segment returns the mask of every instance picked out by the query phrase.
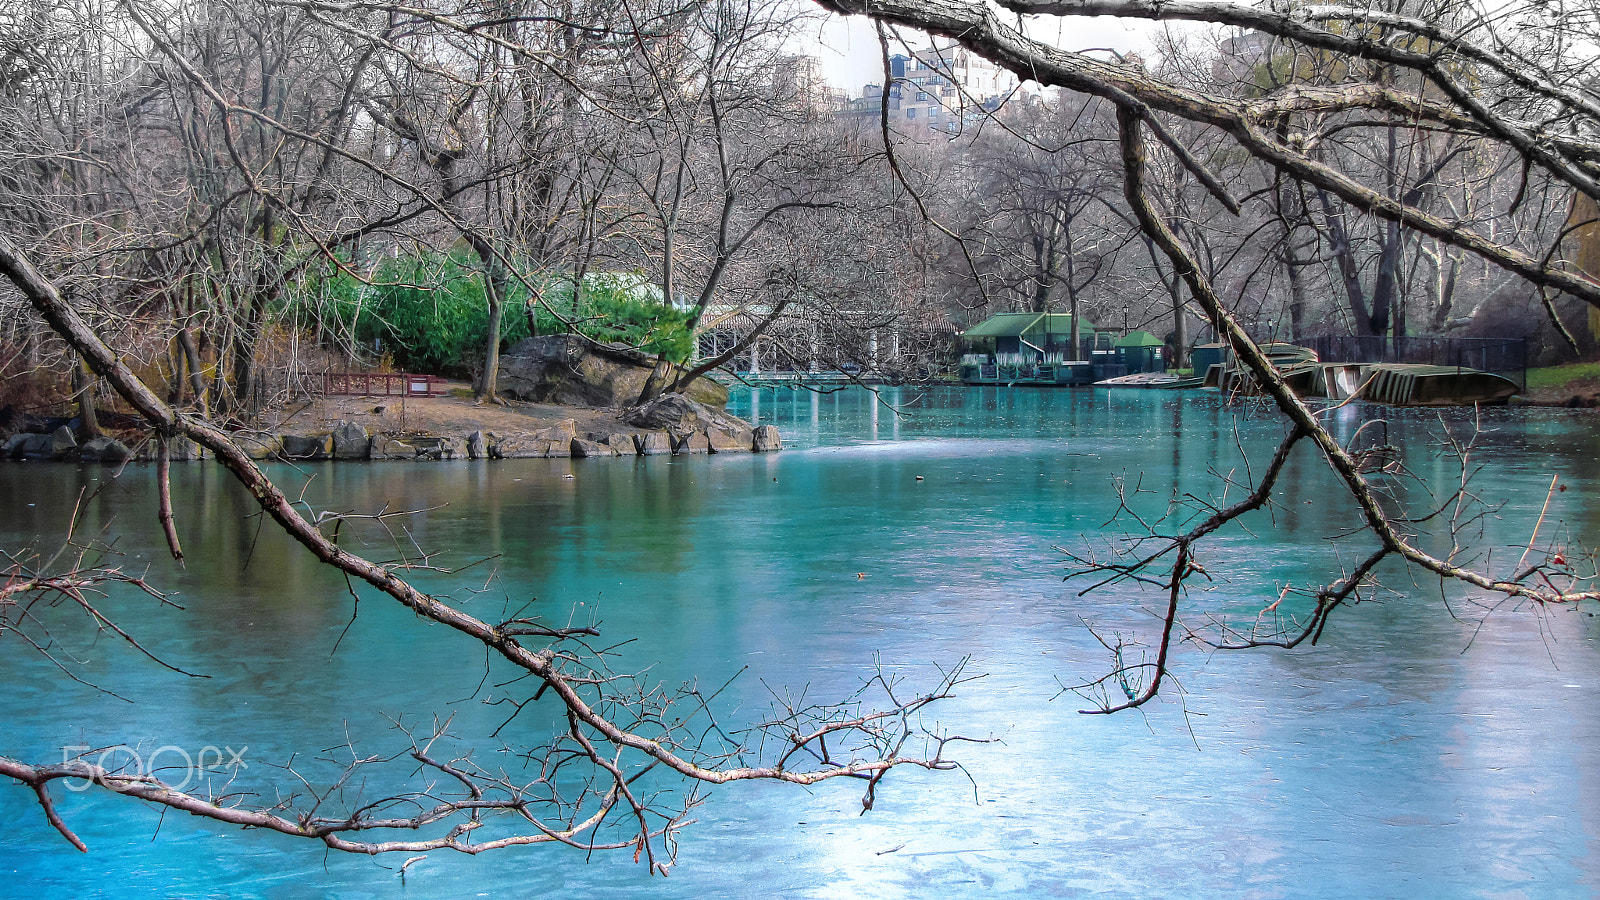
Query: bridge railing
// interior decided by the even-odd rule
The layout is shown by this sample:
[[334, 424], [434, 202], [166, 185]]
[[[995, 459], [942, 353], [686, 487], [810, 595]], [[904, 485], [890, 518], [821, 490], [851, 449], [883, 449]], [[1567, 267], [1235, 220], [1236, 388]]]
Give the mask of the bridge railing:
[[1432, 336], [1411, 336], [1396, 338], [1381, 336], [1333, 335], [1298, 340], [1294, 344], [1314, 350], [1322, 361], [1346, 363], [1411, 363], [1477, 369], [1506, 377], [1521, 386], [1526, 387], [1527, 347], [1524, 339], [1451, 338]]

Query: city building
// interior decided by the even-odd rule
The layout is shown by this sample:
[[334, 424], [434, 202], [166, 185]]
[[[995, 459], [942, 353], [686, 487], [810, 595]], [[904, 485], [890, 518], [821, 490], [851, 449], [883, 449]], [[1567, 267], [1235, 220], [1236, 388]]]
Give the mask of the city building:
[[[958, 46], [932, 47], [908, 55], [898, 54], [890, 58], [891, 83], [887, 89], [890, 127], [906, 134], [957, 134], [974, 125], [984, 116], [995, 111], [1018, 90], [1019, 82], [1015, 75], [989, 61]], [[880, 116], [883, 107], [885, 86], [868, 83], [859, 98], [851, 101], [845, 109], [848, 114], [864, 118]]]

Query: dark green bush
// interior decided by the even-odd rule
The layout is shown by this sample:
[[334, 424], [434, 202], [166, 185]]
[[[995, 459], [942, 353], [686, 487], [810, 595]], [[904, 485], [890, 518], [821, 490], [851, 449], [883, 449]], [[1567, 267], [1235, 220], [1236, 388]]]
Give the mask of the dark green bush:
[[[474, 258], [460, 254], [404, 255], [378, 265], [367, 284], [340, 270], [307, 280], [289, 298], [288, 318], [331, 339], [377, 358], [387, 353], [399, 369], [428, 374], [465, 375], [479, 371], [487, 335], [487, 310], [482, 273]], [[660, 303], [652, 286], [641, 276], [630, 273], [596, 273], [585, 277], [575, 304], [571, 276], [547, 276], [539, 293], [544, 302], [533, 305], [533, 318], [544, 335], [576, 330], [602, 342], [620, 342], [682, 363], [695, 346], [687, 314]], [[502, 348], [530, 335], [528, 292], [521, 281], [513, 278], [501, 321]]]

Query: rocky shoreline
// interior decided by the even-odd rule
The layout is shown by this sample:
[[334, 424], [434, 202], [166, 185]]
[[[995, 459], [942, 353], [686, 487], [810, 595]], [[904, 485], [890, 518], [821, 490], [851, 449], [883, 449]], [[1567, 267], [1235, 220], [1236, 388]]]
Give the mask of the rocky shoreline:
[[[621, 423], [602, 430], [595, 425], [599, 410], [588, 410], [586, 427], [570, 416], [538, 428], [415, 428], [370, 427], [350, 418], [341, 418], [326, 427], [293, 426], [292, 421], [265, 430], [238, 429], [232, 439], [253, 458], [260, 460], [311, 461], [567, 458], [771, 452], [783, 449], [781, 437], [774, 425], [756, 427], [721, 410], [679, 394], [668, 394], [641, 406], [606, 417]], [[144, 439], [132, 447], [117, 438], [103, 436], [85, 440], [69, 421], [45, 420], [13, 433], [0, 449], [0, 459], [116, 463], [153, 457], [155, 443]], [[194, 460], [205, 458], [204, 450], [185, 438], [170, 443], [169, 459]], [[382, 404], [369, 413], [381, 418], [387, 410]], [[547, 417], [529, 417], [528, 424], [549, 421]]]

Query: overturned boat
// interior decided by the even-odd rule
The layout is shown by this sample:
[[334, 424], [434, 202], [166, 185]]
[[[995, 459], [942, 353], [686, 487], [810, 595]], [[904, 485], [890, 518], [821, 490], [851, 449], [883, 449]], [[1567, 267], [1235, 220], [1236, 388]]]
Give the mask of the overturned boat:
[[[1263, 344], [1261, 349], [1291, 389], [1304, 398], [1323, 398], [1336, 401], [1356, 399], [1396, 406], [1444, 406], [1505, 403], [1522, 388], [1514, 381], [1497, 374], [1467, 367], [1400, 363], [1354, 363], [1322, 362], [1311, 349], [1288, 344]], [[1237, 393], [1259, 393], [1254, 375], [1234, 358], [1224, 364], [1210, 366], [1204, 386]]]

